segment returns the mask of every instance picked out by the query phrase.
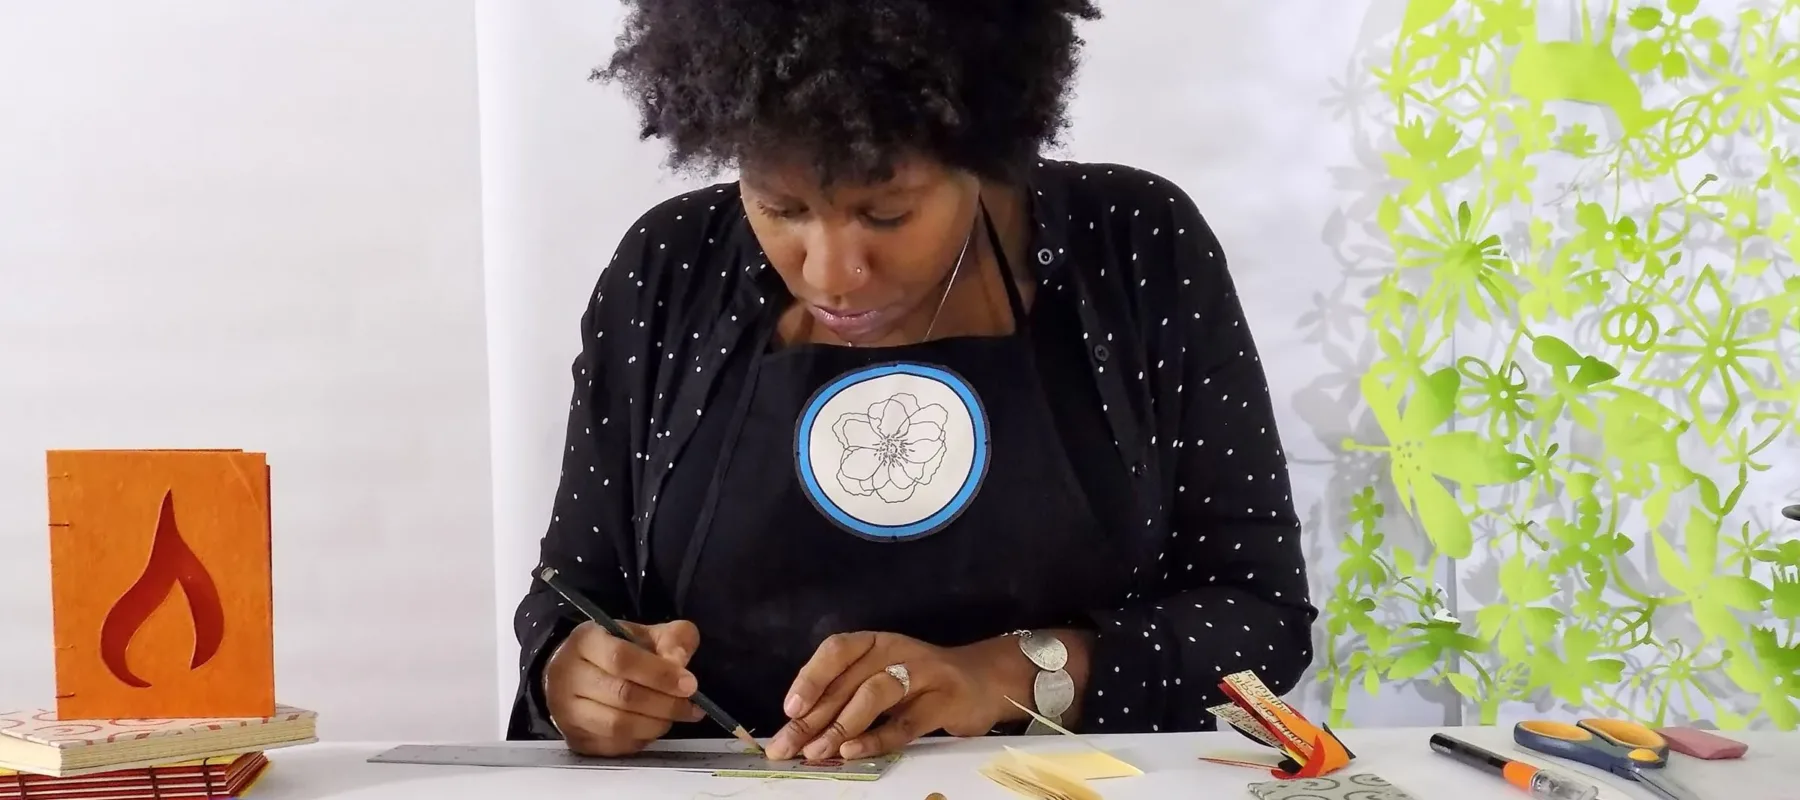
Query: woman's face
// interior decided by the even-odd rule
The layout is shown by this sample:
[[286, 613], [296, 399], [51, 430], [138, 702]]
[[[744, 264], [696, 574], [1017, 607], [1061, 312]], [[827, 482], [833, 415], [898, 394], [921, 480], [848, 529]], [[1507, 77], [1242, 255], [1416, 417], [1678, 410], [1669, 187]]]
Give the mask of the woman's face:
[[973, 228], [980, 182], [972, 176], [922, 159], [897, 163], [890, 178], [880, 183], [821, 187], [806, 168], [745, 168], [739, 178], [749, 221], [768, 260], [807, 314], [832, 337], [853, 345], [868, 346], [910, 343], [923, 334], [944, 290], [945, 282]]

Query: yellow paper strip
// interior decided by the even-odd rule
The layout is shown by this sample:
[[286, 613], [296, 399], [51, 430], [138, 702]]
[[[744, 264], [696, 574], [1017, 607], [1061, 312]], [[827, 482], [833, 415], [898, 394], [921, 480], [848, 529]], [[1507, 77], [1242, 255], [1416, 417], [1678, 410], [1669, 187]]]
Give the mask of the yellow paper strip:
[[1092, 753], [1035, 753], [1037, 757], [1056, 761], [1073, 773], [1079, 773], [1085, 778], [1092, 779], [1135, 776], [1143, 774], [1142, 770], [1102, 749], [1088, 740], [1015, 701], [1008, 697], [1007, 701], [1049, 728], [1074, 739], [1091, 749]]
[[1038, 752], [1033, 754], [1038, 758], [1051, 762], [1066, 773], [1084, 780], [1093, 780], [1139, 776], [1143, 774], [1142, 770], [1106, 752], [1097, 750], [1088, 752]]
[[1101, 796], [1082, 779], [1055, 763], [1039, 756], [1012, 748], [1007, 746], [1000, 756], [984, 765], [979, 770], [982, 775], [1022, 796], [1039, 800], [1054, 798], [1061, 800], [1104, 800]]
[[773, 770], [721, 769], [712, 771], [710, 774], [716, 777], [728, 777], [758, 779], [792, 779], [838, 781], [873, 781], [881, 777], [881, 775], [853, 773], [827, 773]]
[[1282, 754], [1261, 751], [1219, 750], [1199, 757], [1200, 760], [1227, 765], [1269, 769], [1279, 768], [1283, 759]]
[[1035, 720], [1048, 727], [1062, 734], [1080, 739], [1080, 736], [1021, 704], [1009, 697], [1004, 697], [1007, 701], [1015, 706], [1029, 715]]

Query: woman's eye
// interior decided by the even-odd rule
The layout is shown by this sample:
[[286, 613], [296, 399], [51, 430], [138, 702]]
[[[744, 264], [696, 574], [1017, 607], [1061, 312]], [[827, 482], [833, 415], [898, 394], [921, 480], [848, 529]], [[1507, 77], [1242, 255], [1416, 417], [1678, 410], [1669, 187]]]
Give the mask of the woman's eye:
[[779, 219], [791, 219], [799, 216], [804, 213], [804, 209], [796, 209], [772, 206], [759, 202], [758, 205], [761, 211], [770, 216]]
[[891, 215], [865, 214], [865, 218], [872, 226], [884, 228], [897, 227], [905, 222], [911, 215], [908, 211]]

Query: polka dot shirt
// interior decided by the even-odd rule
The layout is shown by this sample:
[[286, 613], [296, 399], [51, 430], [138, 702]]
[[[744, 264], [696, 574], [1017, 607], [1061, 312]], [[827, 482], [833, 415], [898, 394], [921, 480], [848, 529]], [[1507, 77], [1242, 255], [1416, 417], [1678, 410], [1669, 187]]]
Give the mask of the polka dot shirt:
[[[1113, 607], [1093, 610], [1084, 621], [1096, 635], [1079, 728], [1089, 732], [1147, 732], [1215, 729], [1208, 707], [1227, 702], [1217, 686], [1226, 673], [1252, 669], [1278, 694], [1292, 689], [1312, 660], [1310, 627], [1315, 619], [1286, 463], [1262, 366], [1220, 245], [1189, 197], [1173, 183], [1145, 171], [1120, 165], [1045, 161], [1028, 175], [1033, 226], [1026, 265], [1038, 284], [1038, 302], [1053, 301], [1073, 310], [1064, 338], [1087, 368], [1092, 386], [1065, 394], [1098, 404], [1114, 452], [1077, 454], [1077, 470], [1103, 471], [1091, 485], [1118, 485], [1116, 501], [1097, 503], [1131, 561], [1132, 585]], [[540, 557], [614, 614], [651, 622], [644, 585], [655, 577], [646, 545], [662, 488], [699, 419], [719, 409], [714, 377], [748, 357], [752, 323], [780, 310], [788, 296], [749, 228], [735, 184], [720, 184], [671, 198], [650, 209], [626, 232], [581, 318], [561, 476]], [[508, 738], [560, 738], [543, 709], [541, 667], [580, 617], [535, 579], [515, 616], [522, 674]]]

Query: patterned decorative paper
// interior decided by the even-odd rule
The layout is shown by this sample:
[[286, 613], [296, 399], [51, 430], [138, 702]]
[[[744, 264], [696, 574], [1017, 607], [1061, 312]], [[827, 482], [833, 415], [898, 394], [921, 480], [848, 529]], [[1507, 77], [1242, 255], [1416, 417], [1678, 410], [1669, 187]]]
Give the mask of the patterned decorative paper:
[[1359, 773], [1338, 776], [1309, 778], [1287, 781], [1274, 781], [1252, 784], [1247, 788], [1257, 800], [1416, 800], [1412, 795], [1371, 773]]
[[1800, 142], [1800, 0], [1660, 0], [1554, 3], [1537, 0], [1401, 0], [1375, 3], [1362, 52], [1327, 104], [1354, 129], [1357, 164], [1337, 171], [1337, 185], [1353, 194], [1322, 232], [1342, 275], [1322, 288], [1301, 323], [1334, 366], [1293, 398], [1299, 413], [1333, 451], [1329, 522], [1341, 557], [1321, 594], [1326, 632], [1315, 675], [1335, 726], [1345, 724], [1353, 693], [1447, 698], [1473, 724], [1558, 708], [1661, 725], [1698, 720], [1728, 728], [1800, 726], [1800, 527], [1779, 515], [1800, 488]]
[[1200, 760], [1229, 765], [1267, 769], [1278, 778], [1311, 778], [1330, 774], [1349, 764], [1356, 756], [1326, 727], [1316, 725], [1270, 691], [1252, 671], [1242, 671], [1225, 676], [1218, 686], [1232, 702], [1208, 709], [1217, 717], [1250, 738], [1274, 749], [1278, 753], [1268, 759], [1230, 755], [1203, 755]]
[[0, 737], [9, 737], [53, 748], [68, 750], [144, 739], [192, 735], [241, 728], [263, 727], [273, 723], [292, 722], [317, 717], [313, 711], [280, 705], [272, 716], [254, 718], [65, 720], [46, 710], [19, 711], [0, 715]]
[[47, 456], [58, 716], [73, 719], [144, 717], [254, 717], [274, 713], [269, 471], [263, 454], [230, 450], [187, 451], [51, 451]]

